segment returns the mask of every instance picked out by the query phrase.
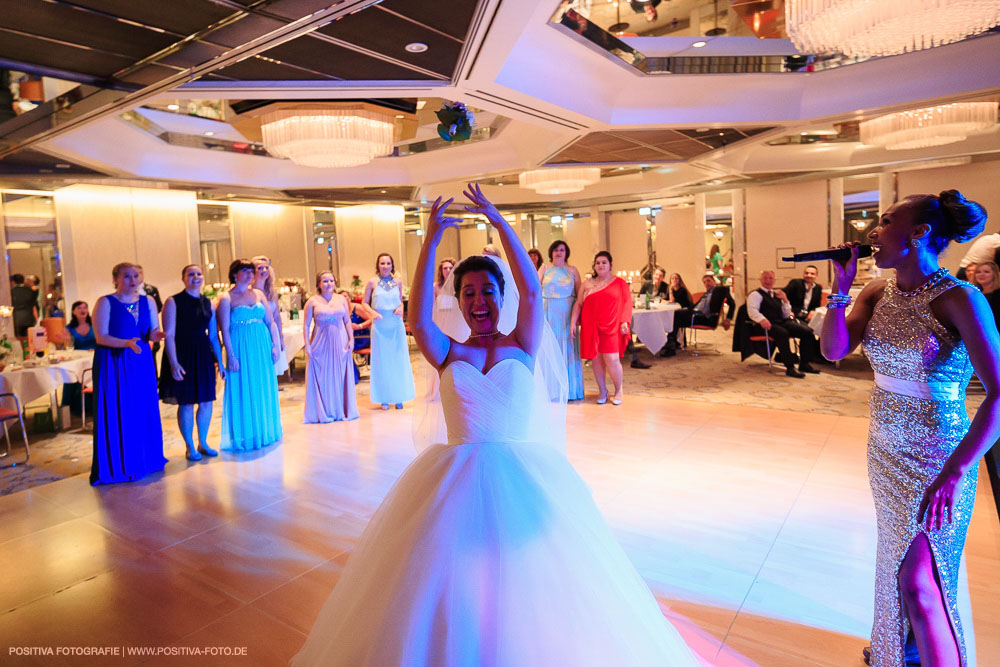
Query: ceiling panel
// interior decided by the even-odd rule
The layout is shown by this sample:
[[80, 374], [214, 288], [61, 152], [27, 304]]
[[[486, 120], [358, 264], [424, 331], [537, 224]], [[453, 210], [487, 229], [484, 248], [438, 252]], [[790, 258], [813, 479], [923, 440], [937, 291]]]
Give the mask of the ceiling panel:
[[429, 76], [345, 48], [306, 36], [302, 36], [267, 51], [263, 55], [292, 64], [301, 65], [337, 78], [347, 80], [426, 80]]
[[74, 72], [108, 79], [112, 74], [134, 63], [131, 58], [106, 54], [72, 46], [43, 41], [19, 35], [4, 32], [0, 28], [0, 57], [17, 62], [42, 66], [60, 70], [70, 69]]
[[384, 0], [376, 9], [388, 10], [399, 14], [458, 39], [464, 40], [470, 23], [475, 13], [477, 0], [454, 0], [447, 2], [416, 2], [412, 0]]
[[258, 58], [252, 57], [215, 71], [219, 75], [239, 80], [312, 80], [324, 78], [312, 72]]
[[726, 128], [696, 129], [628, 130], [591, 133], [582, 137], [549, 160], [549, 164], [619, 162], [651, 162], [689, 159], [712, 151], [722, 146], [731, 144], [772, 128], [763, 127], [746, 129]]
[[[74, 0], [75, 4], [148, 25], [159, 27], [170, 32], [185, 35], [191, 34], [234, 13], [233, 10], [208, 0], [170, 0], [166, 2], [126, 0]], [[13, 0], [18, 3], [24, 0]]]
[[407, 186], [388, 186], [384, 187], [344, 188], [316, 188], [290, 189], [284, 191], [288, 196], [299, 199], [314, 200], [334, 203], [339, 201], [344, 203], [376, 201], [391, 201], [396, 202], [410, 200], [414, 193], [414, 188]]
[[21, 0], [0, 0], [0, 11], [3, 17], [2, 24], [5, 29], [22, 31], [48, 39], [89, 47], [98, 50], [130, 57], [137, 60], [147, 56], [175, 42], [173, 37], [97, 14], [78, 10], [66, 5], [43, 2], [25, 2]]
[[[428, 28], [388, 12], [365, 10], [342, 18], [320, 29], [321, 33], [441, 74], [450, 78], [461, 51], [462, 43]], [[427, 52], [411, 53], [406, 50], [406, 45], [414, 42], [422, 43], [428, 46]]]

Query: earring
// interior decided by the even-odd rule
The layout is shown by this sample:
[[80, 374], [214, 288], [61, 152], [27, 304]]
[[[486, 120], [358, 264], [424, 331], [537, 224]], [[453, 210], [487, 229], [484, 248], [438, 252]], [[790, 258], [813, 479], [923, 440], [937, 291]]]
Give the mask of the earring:
[[921, 245], [917, 239], [912, 239], [911, 242], [912, 247], [917, 248]]

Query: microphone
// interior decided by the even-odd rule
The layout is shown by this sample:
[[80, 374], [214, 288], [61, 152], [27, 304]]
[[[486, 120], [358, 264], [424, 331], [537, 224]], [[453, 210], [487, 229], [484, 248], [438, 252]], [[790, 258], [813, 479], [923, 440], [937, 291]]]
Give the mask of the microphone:
[[[800, 253], [795, 254], [790, 257], [781, 257], [782, 261], [793, 262], [832, 260], [842, 262], [849, 260], [851, 256], [851, 248], [832, 248], [819, 251]], [[856, 247], [858, 248], [858, 258], [870, 257], [872, 254], [872, 245], [861, 245]]]

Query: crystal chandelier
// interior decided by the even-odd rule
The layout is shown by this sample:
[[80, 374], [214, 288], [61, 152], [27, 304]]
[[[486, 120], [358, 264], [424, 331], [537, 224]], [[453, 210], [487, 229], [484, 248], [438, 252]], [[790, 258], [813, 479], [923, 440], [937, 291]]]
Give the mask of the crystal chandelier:
[[534, 170], [520, 173], [518, 178], [520, 187], [532, 189], [537, 193], [552, 195], [578, 192], [600, 180], [600, 167], [571, 167]]
[[974, 102], [970, 103], [955, 103], [891, 114], [860, 123], [861, 142], [868, 145], [882, 146], [888, 150], [900, 150], [933, 147], [964, 140], [971, 133], [987, 129], [997, 123], [997, 102]]
[[798, 50], [805, 53], [838, 52], [851, 57], [887, 56], [944, 45], [985, 31], [1000, 24], [1000, 3], [983, 0], [787, 0], [787, 32]]
[[325, 168], [348, 167], [366, 164], [376, 157], [387, 155], [393, 151], [394, 124], [390, 117], [365, 109], [318, 109], [314, 110], [279, 110], [270, 112], [261, 117], [261, 130], [264, 147], [275, 157], [288, 158], [297, 165]]

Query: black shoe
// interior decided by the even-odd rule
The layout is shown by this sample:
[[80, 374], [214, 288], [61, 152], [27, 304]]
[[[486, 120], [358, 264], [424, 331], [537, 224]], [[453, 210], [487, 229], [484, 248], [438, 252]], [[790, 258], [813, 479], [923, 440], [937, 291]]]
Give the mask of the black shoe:
[[786, 376], [796, 378], [804, 378], [805, 374], [796, 370], [794, 367], [788, 367], [786, 370]]
[[803, 373], [816, 374], [820, 374], [820, 370], [816, 369], [810, 365], [799, 365], [799, 371]]
[[642, 361], [638, 359], [633, 359], [630, 366], [635, 369], [649, 369], [652, 365], [648, 363]]
[[658, 356], [663, 357], [672, 357], [677, 355], [676, 349], [668, 347], [664, 347], [658, 354]]

